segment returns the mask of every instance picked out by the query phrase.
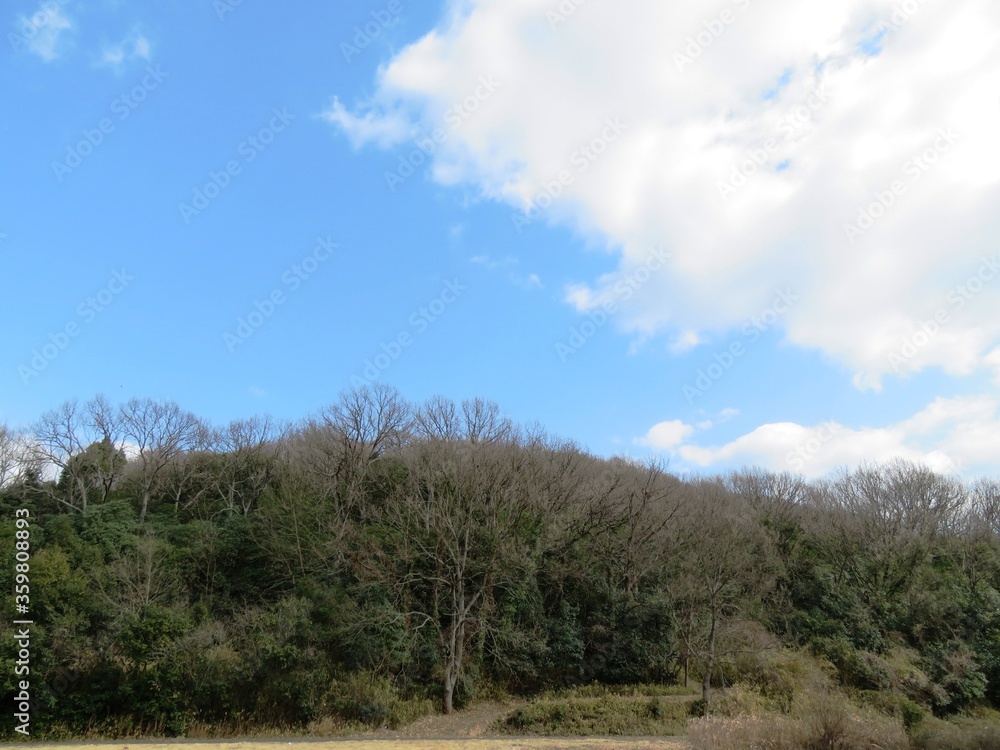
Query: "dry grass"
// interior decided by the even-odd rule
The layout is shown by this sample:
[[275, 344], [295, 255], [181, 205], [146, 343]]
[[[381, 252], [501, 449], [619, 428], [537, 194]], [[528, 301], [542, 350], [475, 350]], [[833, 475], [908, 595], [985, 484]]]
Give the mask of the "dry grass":
[[[508, 739], [493, 740], [354, 740], [331, 742], [309, 742], [302, 750], [686, 750], [687, 744], [674, 740], [646, 739], [615, 740], [601, 739], [532, 739], [528, 740]], [[285, 742], [235, 742], [231, 743], [184, 743], [183, 747], [189, 750], [288, 750], [293, 743]], [[74, 745], [81, 750], [122, 750], [122, 744], [101, 744], [97, 745]], [[178, 750], [178, 744], [144, 744], [140, 750]], [[68, 745], [32, 745], [37, 749], [65, 750]]]
[[860, 712], [838, 696], [830, 695], [824, 700], [811, 701], [798, 716], [788, 716], [772, 713], [743, 715], [728, 717], [716, 716], [694, 722], [690, 726], [689, 737], [694, 750], [840, 750], [906, 750], [910, 747], [909, 740], [901, 723], [876, 714]]
[[499, 733], [523, 736], [538, 735], [558, 737], [579, 736], [655, 736], [684, 734], [686, 728], [689, 702], [660, 696], [634, 697], [607, 696], [594, 699], [575, 699], [534, 702], [509, 714], [493, 726]]
[[915, 746], [921, 750], [1000, 750], [1000, 716], [993, 712], [983, 716], [958, 718], [948, 721], [930, 718], [920, 725], [915, 734]]

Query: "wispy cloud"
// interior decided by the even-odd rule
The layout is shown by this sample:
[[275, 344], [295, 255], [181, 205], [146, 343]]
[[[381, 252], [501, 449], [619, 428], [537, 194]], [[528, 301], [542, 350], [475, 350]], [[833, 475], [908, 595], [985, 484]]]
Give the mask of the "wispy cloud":
[[49, 2], [40, 4], [37, 11], [29, 17], [20, 14], [17, 23], [17, 31], [9, 36], [15, 51], [23, 47], [37, 55], [46, 62], [51, 62], [59, 57], [61, 50], [60, 41], [64, 32], [74, 29], [73, 24], [63, 13], [62, 9], [54, 3]]
[[401, 113], [382, 113], [371, 109], [363, 115], [356, 115], [348, 111], [336, 96], [329, 108], [320, 115], [321, 119], [340, 128], [348, 137], [352, 144], [357, 148], [366, 143], [373, 142], [384, 149], [399, 144], [412, 134], [413, 128], [409, 120]]
[[489, 271], [502, 273], [511, 283], [525, 290], [544, 288], [540, 277], [534, 273], [523, 274], [518, 271], [519, 259], [509, 256], [499, 260], [494, 259], [487, 255], [480, 255], [470, 258], [470, 262], [482, 266]]
[[126, 37], [116, 44], [106, 47], [97, 62], [97, 66], [106, 66], [114, 68], [119, 68], [130, 62], [150, 60], [152, 51], [149, 40], [137, 30], [133, 30]]

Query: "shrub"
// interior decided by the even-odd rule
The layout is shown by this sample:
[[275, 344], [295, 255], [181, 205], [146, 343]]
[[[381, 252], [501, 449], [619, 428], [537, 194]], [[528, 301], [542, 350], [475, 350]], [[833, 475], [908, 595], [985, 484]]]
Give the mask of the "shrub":
[[683, 733], [686, 721], [687, 707], [684, 702], [666, 702], [654, 697], [647, 700], [617, 697], [538, 702], [517, 710], [494, 726], [500, 733], [560, 736], [582, 736], [605, 735], [630, 736], [668, 735]]
[[817, 639], [812, 645], [814, 652], [830, 661], [838, 670], [840, 681], [844, 686], [864, 690], [884, 691], [892, 687], [894, 675], [893, 669], [888, 662], [875, 654], [854, 649], [845, 639]]
[[855, 714], [846, 702], [831, 696], [826, 703], [813, 706], [809, 712], [799, 718], [771, 714], [738, 716], [733, 718], [715, 716], [693, 722], [689, 732], [689, 738], [694, 750], [764, 750], [906, 750], [910, 745], [901, 725], [882, 717]]
[[930, 718], [921, 725], [920, 729], [914, 736], [914, 746], [920, 750], [1000, 750], [1000, 720], [986, 718], [982, 719], [968, 718], [946, 721]]
[[410, 699], [401, 699], [390, 679], [362, 674], [353, 674], [343, 680], [334, 682], [327, 695], [326, 711], [345, 722], [374, 727], [386, 726], [396, 729], [434, 711], [434, 705], [430, 700]]

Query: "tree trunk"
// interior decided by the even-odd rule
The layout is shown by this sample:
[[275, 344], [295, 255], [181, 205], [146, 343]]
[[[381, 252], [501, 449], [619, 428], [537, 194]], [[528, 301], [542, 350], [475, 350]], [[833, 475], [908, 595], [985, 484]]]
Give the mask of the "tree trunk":
[[453, 621], [449, 638], [449, 651], [447, 655], [444, 673], [444, 709], [446, 714], [454, 713], [454, 690], [461, 675], [465, 645], [465, 627], [466, 621], [464, 585], [459, 584], [457, 595], [452, 598], [458, 603], [458, 614], [452, 615]]
[[444, 710], [445, 714], [452, 714], [454, 711], [453, 699], [455, 683], [450, 663], [445, 669], [444, 684]]
[[87, 486], [83, 479], [78, 477], [76, 480], [77, 487], [79, 491], [81, 500], [81, 511], [86, 512], [87, 508], [88, 499]]
[[702, 683], [702, 699], [704, 703], [704, 711], [706, 717], [709, 712], [711, 697], [711, 681], [714, 665], [717, 617], [714, 610], [711, 615], [711, 625], [708, 646], [706, 656], [704, 673]]
[[689, 613], [687, 634], [685, 642], [684, 655], [684, 686], [685, 688], [689, 686], [689, 674], [690, 652], [691, 639], [694, 627], [693, 622], [693, 609]]

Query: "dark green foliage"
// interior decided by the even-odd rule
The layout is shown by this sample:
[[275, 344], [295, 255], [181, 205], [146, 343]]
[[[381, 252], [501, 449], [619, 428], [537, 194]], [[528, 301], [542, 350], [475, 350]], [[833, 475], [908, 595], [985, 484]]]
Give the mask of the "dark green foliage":
[[[301, 727], [320, 721], [395, 727], [445, 703], [447, 669], [455, 707], [509, 693], [529, 696], [571, 688], [594, 698], [589, 705], [557, 700], [516, 711], [505, 723], [510, 732], [664, 731], [681, 721], [689, 706], [661, 698], [686, 675], [701, 683], [700, 664], [711, 664], [710, 686], [746, 685], [782, 711], [791, 706], [795, 667], [766, 656], [788, 647], [810, 647], [853, 695], [916, 730], [935, 718], [1000, 704], [1000, 505], [994, 484], [965, 490], [916, 466], [888, 465], [810, 487], [793, 478], [746, 471], [733, 480], [683, 482], [654, 467], [591, 457], [568, 445], [518, 430], [482, 401], [414, 413], [384, 390], [355, 395], [280, 438], [262, 421], [231, 426], [221, 447], [188, 446], [140, 484], [119, 443], [91, 440], [53, 483], [31, 474], [0, 490], [0, 586], [13, 590], [14, 509], [32, 511], [31, 564], [33, 737], [68, 737], [86, 732], [182, 734], [195, 724], [234, 728]], [[13, 694], [13, 633], [8, 616], [0, 626], [0, 692], [8, 705]], [[697, 700], [690, 709], [701, 716], [708, 706]], [[637, 696], [625, 686], [649, 683]]]
[[497, 729], [507, 734], [520, 735], [581, 736], [605, 735], [618, 736], [648, 736], [680, 734], [684, 731], [689, 710], [687, 703], [679, 701], [668, 702], [656, 697], [629, 697], [610, 695], [598, 699], [567, 701], [540, 701], [515, 711], [499, 723]]

